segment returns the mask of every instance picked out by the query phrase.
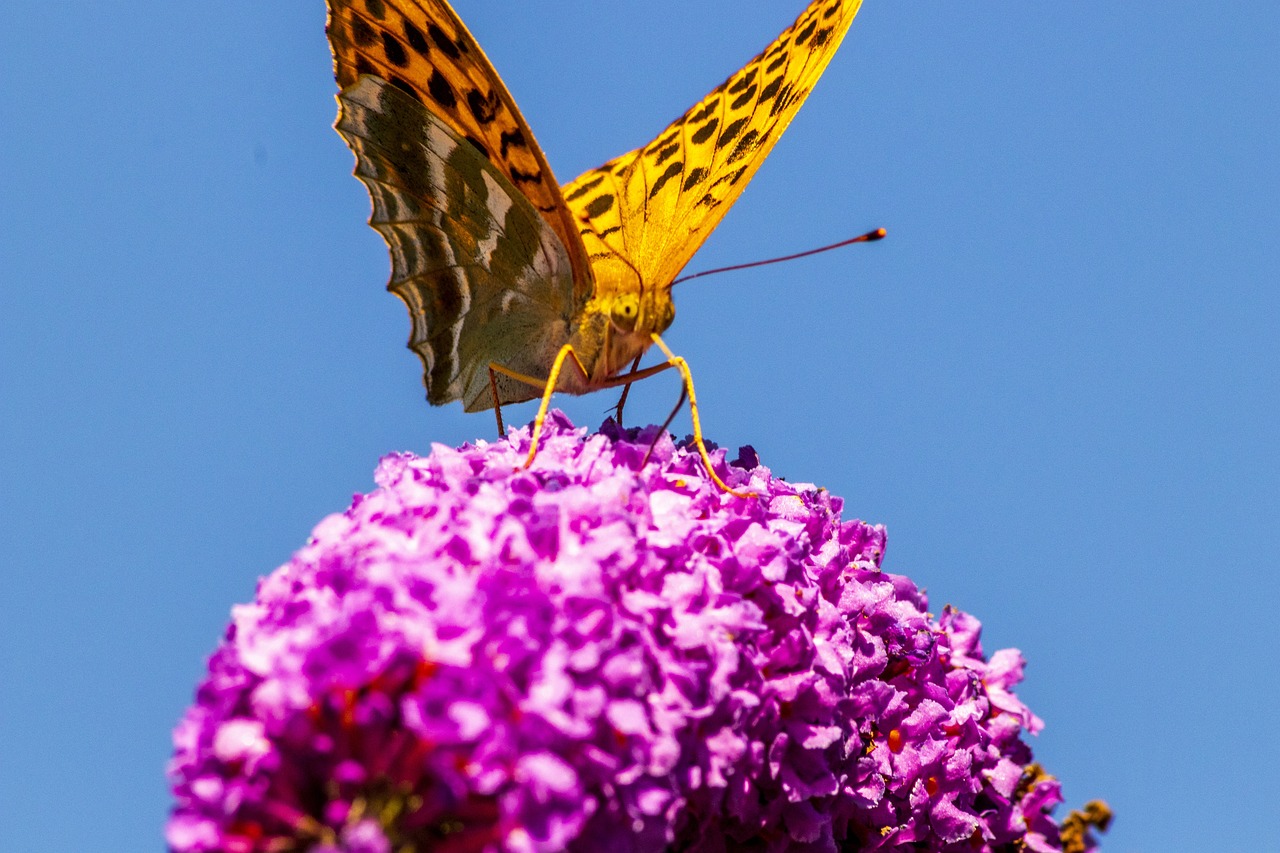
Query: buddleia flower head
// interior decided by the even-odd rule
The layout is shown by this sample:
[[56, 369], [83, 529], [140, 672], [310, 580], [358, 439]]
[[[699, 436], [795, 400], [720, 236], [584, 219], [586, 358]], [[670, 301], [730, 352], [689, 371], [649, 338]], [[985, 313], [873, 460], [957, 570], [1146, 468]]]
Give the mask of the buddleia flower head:
[[[610, 428], [588, 437], [553, 412], [535, 463], [527, 471], [528, 431], [512, 431], [508, 440], [385, 457], [376, 470], [377, 489], [321, 522], [291, 560], [260, 582], [254, 602], [238, 607], [190, 708], [177, 728], [170, 774], [177, 802], [166, 831], [171, 849], [183, 853], [478, 851], [975, 850], [1064, 850], [1053, 809], [1061, 800], [1058, 782], [1034, 767], [1024, 737], [1042, 725], [1014, 694], [1024, 662], [1014, 649], [984, 655], [976, 619], [950, 607], [931, 617], [923, 594], [909, 579], [882, 571], [885, 530], [841, 517], [842, 502], [821, 488], [778, 480], [745, 448], [731, 465], [714, 455], [729, 485], [757, 493], [755, 500], [727, 495], [708, 479], [696, 452], [664, 435]], [[1071, 850], [1094, 849], [1087, 823], [1073, 838]]]

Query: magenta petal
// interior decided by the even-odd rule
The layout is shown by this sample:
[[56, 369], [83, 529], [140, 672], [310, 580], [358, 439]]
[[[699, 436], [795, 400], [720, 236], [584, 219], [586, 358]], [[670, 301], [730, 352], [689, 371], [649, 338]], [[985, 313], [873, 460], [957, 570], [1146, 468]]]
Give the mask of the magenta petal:
[[779, 480], [748, 451], [738, 468], [713, 455], [730, 484], [757, 491], [758, 499], [732, 498], [708, 480], [697, 451], [649, 431], [622, 431], [610, 424], [590, 438], [552, 412], [534, 466], [523, 469], [529, 430], [512, 431], [506, 441], [384, 457], [374, 475], [379, 488], [319, 523], [305, 547], [260, 583], [254, 602], [239, 607], [191, 707], [176, 729], [169, 771], [176, 800], [165, 838], [177, 853], [301, 849], [369, 853], [408, 850], [537, 852], [897, 849], [1061, 850], [1051, 811], [1062, 799], [1056, 782], [1024, 783], [1022, 768], [1033, 759], [1023, 736], [1041, 725], [1014, 693], [1024, 665], [1016, 650], [983, 656], [978, 620], [950, 607], [933, 619], [924, 594], [907, 578], [882, 571], [885, 528], [841, 518], [842, 502], [818, 487]]

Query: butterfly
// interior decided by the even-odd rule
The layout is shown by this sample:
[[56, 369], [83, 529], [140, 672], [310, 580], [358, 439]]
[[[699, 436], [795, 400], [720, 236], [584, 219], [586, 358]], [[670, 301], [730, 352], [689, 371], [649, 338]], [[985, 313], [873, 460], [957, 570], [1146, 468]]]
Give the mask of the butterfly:
[[[670, 367], [680, 371], [690, 403], [695, 440], [711, 478], [728, 492], [705, 451], [689, 367], [659, 337], [675, 319], [670, 285], [751, 179], [830, 61], [861, 5], [861, 0], [815, 0], [766, 48], [649, 142], [560, 186], [510, 93], [470, 32], [445, 0], [329, 0], [327, 31], [340, 90], [337, 129], [356, 155], [356, 173], [373, 199], [370, 223], [384, 238], [392, 255], [389, 289], [407, 304], [412, 324], [409, 346], [422, 360], [428, 401], [437, 406], [461, 399], [467, 412], [496, 408], [501, 433], [500, 405], [542, 397], [532, 434], [531, 463], [552, 391], [582, 393], [629, 383]], [[667, 361], [641, 371], [640, 356], [656, 344]]]

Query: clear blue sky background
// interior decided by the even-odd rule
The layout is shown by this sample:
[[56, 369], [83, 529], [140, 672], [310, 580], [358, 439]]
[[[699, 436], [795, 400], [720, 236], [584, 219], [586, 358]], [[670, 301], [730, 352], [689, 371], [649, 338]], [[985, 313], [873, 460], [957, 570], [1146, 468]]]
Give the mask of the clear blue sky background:
[[[1033, 746], [1075, 804], [1103, 796], [1119, 811], [1106, 851], [1280, 851], [1274, 817], [1280, 797], [1277, 522], [1280, 505], [1280, 287], [1280, 4], [1079, 0], [1067, 3], [868, 0], [839, 54], [765, 167], [689, 270], [795, 251], [883, 225], [891, 234], [883, 243], [680, 287], [669, 343], [693, 363], [709, 436], [731, 447], [751, 442], [774, 471], [845, 495], [848, 513], [889, 526], [887, 565], [985, 622], [987, 650], [1016, 645], [1030, 660], [1023, 695], [1048, 724]], [[204, 3], [70, 1], [9, 4], [0, 33], [4, 94], [0, 157], [0, 850], [123, 853], [161, 849], [170, 735], [235, 604], [306, 539], [311, 526], [367, 489], [380, 454], [493, 436], [492, 418], [426, 406], [403, 307], [382, 289], [389, 265], [349, 152], [330, 127], [336, 110], [321, 0]], [[802, 0], [627, 0], [527, 3], [457, 0], [457, 6], [506, 79], [562, 181], [651, 137], [792, 21]], [[678, 390], [669, 376], [640, 387], [631, 417], [661, 421]], [[577, 423], [597, 426], [612, 396], [561, 401]]]

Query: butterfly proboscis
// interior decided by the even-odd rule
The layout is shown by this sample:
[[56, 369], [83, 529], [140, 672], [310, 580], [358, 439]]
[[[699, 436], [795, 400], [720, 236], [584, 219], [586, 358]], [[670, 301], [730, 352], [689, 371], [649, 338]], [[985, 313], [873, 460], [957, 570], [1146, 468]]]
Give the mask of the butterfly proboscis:
[[[674, 354], [657, 333], [652, 333], [652, 340], [667, 357], [667, 361], [642, 370], [637, 369], [642, 355], [635, 358], [628, 373], [615, 376], [602, 385], [601, 389], [622, 386], [623, 392], [616, 406], [616, 422], [621, 425], [623, 408], [632, 383], [675, 367], [681, 373], [682, 383], [680, 399], [657, 433], [664, 433], [687, 397], [689, 402], [694, 442], [711, 478], [725, 492], [742, 498], [756, 497], [755, 493], [737, 491], [726, 485], [715, 472], [703, 440], [692, 376], [686, 360]], [[565, 344], [558, 353], [549, 376], [545, 381], [520, 374], [493, 363], [489, 365], [491, 387], [499, 437], [505, 433], [495, 375], [500, 373], [543, 390], [540, 406], [533, 423], [530, 450], [524, 467], [529, 467], [535, 459], [541, 432], [553, 393], [565, 362], [570, 361], [585, 378], [587, 373], [570, 344]], [[861, 235], [816, 248], [783, 256], [702, 271], [674, 280], [670, 286], [701, 277], [791, 261], [859, 243], [878, 241], [887, 235], [886, 229], [878, 228]]]

